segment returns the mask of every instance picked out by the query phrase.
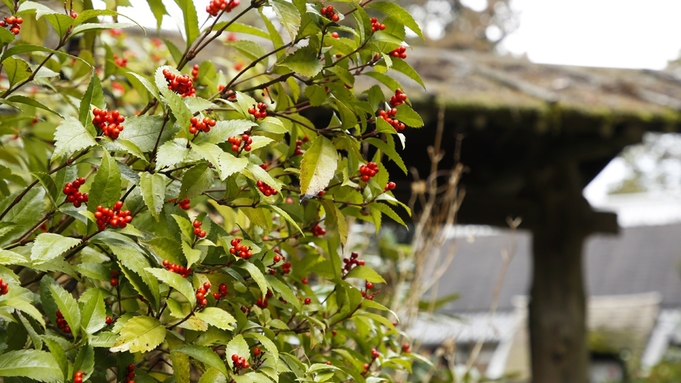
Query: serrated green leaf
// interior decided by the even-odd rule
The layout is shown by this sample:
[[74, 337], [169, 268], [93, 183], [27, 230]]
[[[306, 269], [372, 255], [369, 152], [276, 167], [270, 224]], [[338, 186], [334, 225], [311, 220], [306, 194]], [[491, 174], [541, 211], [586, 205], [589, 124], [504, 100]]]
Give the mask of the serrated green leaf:
[[54, 14], [49, 14], [45, 16], [47, 20], [53, 27], [55, 31], [56, 31], [60, 38], [64, 37], [69, 29], [74, 29], [73, 26], [75, 20], [69, 16], [62, 14], [52, 13]]
[[[267, 39], [270, 37], [268, 33], [254, 26], [237, 22], [230, 21], [231, 24], [227, 27], [226, 32], [232, 32], [252, 35], [255, 36]], [[218, 30], [224, 27], [228, 23], [227, 21], [216, 24], [213, 30]]]
[[331, 230], [333, 232], [338, 232], [341, 243], [343, 246], [347, 242], [348, 232], [348, 228], [345, 216], [342, 213], [338, 207], [331, 201], [326, 199], [322, 201], [326, 215], [325, 221], [327, 225], [327, 230]]
[[106, 308], [104, 303], [103, 294], [100, 289], [92, 289], [93, 293], [89, 297], [82, 310], [81, 325], [85, 332], [92, 335], [106, 326]]
[[248, 59], [248, 60], [253, 61], [257, 60], [261, 57], [265, 56], [266, 54], [265, 48], [262, 45], [250, 40], [236, 40], [238, 41], [229, 42], [228, 45], [232, 47]]
[[58, 363], [50, 353], [36, 350], [18, 350], [16, 351], [10, 351], [0, 355], [0, 377], [24, 377], [42, 382], [63, 382], [63, 375]]
[[191, 306], [196, 305], [196, 299], [194, 290], [192, 284], [185, 278], [178, 274], [165, 269], [155, 268], [147, 268], [146, 270], [157, 278], [182, 294], [189, 301]]
[[8, 250], [0, 250], [0, 265], [18, 265], [23, 264], [29, 261], [22, 255], [12, 251]]
[[307, 46], [297, 50], [297, 51], [287, 57], [278, 64], [285, 67], [286, 67], [295, 72], [307, 77], [315, 77], [324, 67], [323, 62], [317, 58], [317, 51], [314, 46]]
[[60, 368], [62, 372], [62, 377], [64, 381], [68, 380], [67, 378], [69, 365], [64, 349], [61, 345], [51, 338], [47, 336], [43, 336], [43, 341], [48, 348], [50, 353], [54, 358]]
[[[131, 71], [126, 73], [126, 77], [128, 76], [132, 76], [137, 79], [142, 86], [155, 98], [160, 98], [160, 94], [158, 90], [153, 83], [146, 78], [141, 75]], [[148, 117], [154, 117], [146, 115], [144, 116], [139, 116], [139, 118]], [[159, 0], [149, 0], [152, 1], [161, 1]], [[141, 90], [136, 88], [138, 92]], [[127, 126], [129, 122], [129, 119], [126, 125]], [[159, 115], [155, 117], [160, 117]]]
[[[245, 356], [250, 355], [250, 349], [247, 343], [241, 334], [238, 334], [227, 344], [225, 354], [230, 356], [234, 354], [241, 356]], [[228, 357], [226, 359], [231, 370], [234, 366], [233, 361]]]
[[420, 85], [425, 89], [425, 85], [419, 74], [413, 68], [410, 64], [405, 61], [401, 59], [394, 59], [392, 63], [392, 69], [396, 70], [404, 74], [416, 82]]
[[303, 232], [301, 228], [300, 228], [298, 224], [287, 212], [275, 205], [267, 205], [266, 207], [278, 214], [282, 217], [297, 230], [302, 234], [303, 234]]
[[201, 255], [201, 251], [197, 249], [192, 248], [188, 243], [183, 241], [182, 246], [183, 253], [187, 261], [187, 267], [191, 267], [192, 265], [200, 260]]
[[100, 167], [97, 171], [89, 193], [88, 207], [88, 211], [92, 212], [96, 211], [97, 206], [111, 207], [120, 199], [121, 193], [121, 174], [115, 159], [110, 156], [107, 151], [103, 151]]
[[78, 245], [81, 241], [75, 238], [65, 237], [58, 234], [50, 233], [43, 233], [38, 235], [31, 250], [31, 261], [33, 265], [39, 265], [47, 262], [61, 255], [70, 249]]
[[366, 266], [356, 266], [347, 274], [346, 278], [356, 278], [363, 279], [369, 282], [376, 283], [386, 283], [382, 276], [372, 269]]
[[140, 352], [147, 352], [154, 349], [164, 341], [166, 334], [166, 327], [153, 317], [143, 316], [138, 316], [130, 319], [124, 324], [120, 332], [119, 336], [114, 345], [110, 350], [112, 352], [123, 352], [128, 351], [133, 353]]
[[185, 31], [187, 47], [189, 47], [194, 40], [199, 36], [199, 29], [198, 18], [196, 8], [192, 0], [175, 0], [175, 2], [180, 8], [183, 13], [183, 16]]
[[161, 211], [165, 202], [165, 197], [166, 185], [170, 180], [162, 174], [158, 173], [152, 174], [145, 172], [140, 176], [140, 187], [143, 199], [153, 217], [158, 221], [160, 216]]
[[295, 41], [298, 30], [301, 24], [301, 16], [297, 8], [291, 3], [284, 0], [271, 0], [270, 4], [274, 10], [277, 17], [286, 30], [288, 31], [291, 41]]
[[152, 250], [159, 258], [163, 260], [167, 259], [170, 263], [181, 264], [184, 258], [182, 252], [180, 243], [173, 239], [165, 237], [156, 237], [142, 243]]
[[75, 152], [89, 148], [97, 145], [97, 143], [85, 127], [76, 119], [70, 116], [65, 118], [63, 122], [57, 128], [54, 135], [55, 143], [55, 149], [53, 153], [53, 160], [62, 159], [64, 155], [70, 155]]
[[394, 147], [392, 147], [384, 142], [376, 138], [370, 138], [364, 141], [374, 146], [388, 156], [406, 175], [407, 173], [407, 169], [402, 159], [397, 152]]
[[306, 87], [304, 93], [310, 102], [310, 105], [315, 106], [319, 106], [323, 104], [327, 99], [328, 95], [322, 86], [318, 85], [313, 85]]
[[376, 209], [380, 211], [392, 219], [396, 222], [406, 227], [407, 227], [406, 223], [404, 222], [400, 216], [396, 213], [387, 205], [381, 203], [375, 202], [377, 203], [373, 203], [369, 206], [373, 209]]
[[259, 122], [259, 126], [262, 130], [273, 133], [278, 134], [283, 134], [288, 133], [288, 129], [286, 128], [284, 124], [279, 118], [273, 117], [268, 116]]
[[[143, 152], [151, 152], [153, 149], [159, 134], [163, 125], [163, 118], [160, 116], [151, 116], [146, 115], [142, 116], [134, 116], [128, 117], [124, 123], [124, 129], [120, 134], [119, 138], [132, 142]], [[161, 142], [168, 138], [169, 130], [166, 130], [161, 140]]]
[[162, 0], [147, 0], [147, 4], [148, 4], [156, 20], [157, 25], [156, 26], [157, 30], [160, 30], [163, 16], [167, 14], [167, 11], [164, 5]]
[[285, 300], [294, 306], [296, 310], [300, 310], [301, 308], [300, 302], [289, 286], [285, 283], [275, 277], [270, 275], [266, 275], [266, 279], [268, 283], [272, 288], [276, 292], [280, 294]]
[[367, 72], [363, 74], [375, 79], [383, 84], [389, 88], [393, 92], [402, 87], [399, 83], [391, 77], [382, 73], [377, 72]]
[[226, 376], [229, 375], [223, 361], [220, 358], [213, 350], [207, 347], [195, 345], [185, 345], [173, 351], [183, 353], [195, 359], [200, 361], [206, 365], [216, 369]]
[[199, 381], [199, 383], [227, 383], [226, 376], [224, 375], [219, 371], [213, 368], [209, 368], [201, 377]]
[[48, 276], [44, 276], [40, 282], [49, 292], [61, 313], [71, 329], [72, 334], [77, 337], [80, 331], [81, 316], [77, 301], [73, 297], [73, 296], [58, 284], [58, 283]]
[[25, 1], [19, 6], [18, 12], [31, 11], [35, 11], [37, 20], [46, 15], [58, 13], [46, 5], [38, 3], [34, 1]]
[[310, 197], [315, 196], [327, 187], [330, 180], [334, 177], [337, 166], [338, 159], [338, 155], [332, 142], [323, 136], [318, 136], [312, 143], [311, 147], [303, 154], [300, 171], [301, 194]]
[[190, 151], [187, 147], [187, 140], [183, 138], [177, 138], [162, 144], [158, 150], [156, 161], [156, 170], [159, 170], [183, 162], [190, 152]]
[[179, 199], [192, 198], [202, 194], [204, 191], [209, 189], [214, 184], [214, 171], [208, 167], [206, 163], [201, 163], [186, 171], [182, 179], [182, 183], [181, 185]]
[[232, 324], [236, 323], [236, 319], [230, 314], [224, 310], [220, 308], [216, 307], [208, 307], [197, 313], [195, 315], [210, 325], [214, 326], [221, 329], [230, 331], [234, 328]]
[[256, 123], [250, 120], [225, 120], [221, 121], [217, 121], [216, 125], [207, 133], [203, 133], [197, 136], [197, 138], [192, 142], [197, 144], [208, 143], [218, 144], [227, 141], [229, 137], [241, 135], [253, 127], [258, 125]]

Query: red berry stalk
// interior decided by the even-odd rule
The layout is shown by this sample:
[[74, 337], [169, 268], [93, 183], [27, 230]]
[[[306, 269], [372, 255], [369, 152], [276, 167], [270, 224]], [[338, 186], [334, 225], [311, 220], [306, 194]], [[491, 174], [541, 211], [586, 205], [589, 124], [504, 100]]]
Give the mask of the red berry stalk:
[[245, 245], [240, 244], [242, 240], [241, 238], [233, 238], [230, 243], [232, 247], [229, 250], [231, 254], [246, 260], [251, 258], [253, 254], [252, 253], [252, 248]]
[[8, 27], [10, 32], [15, 35], [19, 34], [21, 29], [20, 25], [24, 22], [22, 17], [11, 16], [7, 16], [3, 19], [5, 20], [0, 20], [0, 27]]
[[240, 0], [212, 0], [206, 8], [206, 12], [212, 16], [216, 16], [223, 10], [228, 13], [232, 11], [236, 7], [240, 5]]
[[254, 116], [256, 120], [265, 118], [267, 115], [267, 105], [264, 103], [260, 102], [255, 105], [251, 107], [249, 107], [248, 112], [250, 114]]
[[238, 152], [242, 149], [248, 152], [251, 150], [252, 139], [248, 133], [243, 133], [241, 136], [242, 137], [232, 136], [228, 138], [228, 142], [232, 144], [231, 148], [233, 152]]
[[121, 115], [118, 110], [108, 111], [95, 108], [93, 111], [94, 116], [92, 121], [95, 126], [102, 130], [103, 134], [115, 140], [123, 129], [122, 123], [125, 121], [125, 117]]
[[171, 264], [169, 260], [165, 259], [164, 259], [162, 263], [163, 266], [168, 270], [175, 273], [179, 274], [185, 278], [186, 278], [191, 274], [193, 270], [184, 266], [175, 264]]

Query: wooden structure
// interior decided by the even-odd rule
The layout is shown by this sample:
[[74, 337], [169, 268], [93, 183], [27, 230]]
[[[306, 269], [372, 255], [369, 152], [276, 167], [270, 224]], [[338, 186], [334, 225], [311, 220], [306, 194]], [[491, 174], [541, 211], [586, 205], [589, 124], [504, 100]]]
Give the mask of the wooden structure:
[[[654, 71], [587, 68], [533, 64], [528, 61], [485, 54], [422, 49], [409, 51], [408, 61], [421, 75], [428, 89], [424, 92], [415, 82], [406, 91], [426, 122], [426, 129], [407, 131], [407, 149], [403, 154], [405, 161], [416, 166], [422, 174], [427, 174], [429, 169], [425, 148], [432, 143], [439, 106], [446, 106], [444, 147], [448, 150], [440, 168], [452, 166], [456, 136], [463, 137], [460, 160], [469, 170], [462, 181], [467, 194], [459, 214], [459, 222], [507, 227], [507, 217], [522, 217], [521, 228], [532, 230], [533, 267], [529, 311], [532, 374], [534, 382], [586, 382], [588, 358], [585, 319], [585, 298], [582, 255], [583, 240], [593, 233], [617, 233], [616, 214], [594, 211], [582, 195], [582, 189], [626, 146], [640, 142], [646, 131], [678, 131], [681, 126], [681, 78], [671, 73]], [[394, 169], [392, 177], [401, 173]]]

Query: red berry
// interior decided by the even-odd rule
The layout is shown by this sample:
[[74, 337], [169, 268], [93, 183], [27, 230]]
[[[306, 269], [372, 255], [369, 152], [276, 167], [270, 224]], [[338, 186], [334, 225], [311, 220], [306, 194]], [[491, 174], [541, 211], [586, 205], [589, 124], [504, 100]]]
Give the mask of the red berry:
[[110, 281], [111, 286], [116, 287], [118, 284], [118, 279], [116, 278], [112, 278]]
[[304, 303], [304, 304], [309, 305], [311, 303], [311, 299], [308, 297], [309, 298], [305, 298]]

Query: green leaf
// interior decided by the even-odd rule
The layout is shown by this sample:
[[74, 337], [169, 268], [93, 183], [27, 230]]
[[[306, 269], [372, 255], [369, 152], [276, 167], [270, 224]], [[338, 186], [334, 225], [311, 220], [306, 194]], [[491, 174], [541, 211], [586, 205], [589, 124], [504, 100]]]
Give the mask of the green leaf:
[[327, 93], [322, 86], [318, 85], [313, 85], [305, 88], [304, 95], [309, 99], [311, 106], [319, 106], [325, 103], [327, 99]]
[[406, 223], [404, 222], [400, 216], [396, 213], [387, 205], [380, 203], [376, 202], [371, 204], [370, 207], [378, 210], [392, 219], [396, 222], [406, 227], [407, 227]]
[[395, 118], [399, 120], [408, 126], [415, 128], [419, 128], [424, 126], [423, 121], [418, 113], [413, 110], [410, 106], [406, 104], [402, 104], [397, 106], [398, 113], [396, 114]]
[[5, 45], [10, 43], [17, 37], [6, 29], [2, 28], [0, 28], [0, 44]]
[[175, 3], [179, 6], [183, 13], [185, 31], [187, 47], [189, 47], [194, 40], [199, 36], [199, 25], [198, 18], [194, 1], [190, 0], [175, 0]]
[[266, 280], [264, 275], [256, 265], [250, 262], [245, 262], [239, 265], [248, 272], [256, 283], [261, 291], [263, 298], [267, 294], [268, 286], [267, 280]]
[[278, 214], [282, 217], [297, 230], [302, 234], [303, 234], [303, 232], [301, 228], [300, 228], [298, 224], [287, 212], [275, 205], [266, 205], [266, 207]]
[[170, 181], [167, 177], [162, 174], [158, 173], [153, 174], [145, 172], [140, 176], [140, 187], [143, 199], [153, 217], [158, 221], [160, 216], [161, 211], [165, 202], [166, 183]]
[[94, 71], [87, 89], [81, 100], [79, 111], [79, 120], [85, 127], [91, 120], [91, 115], [90, 111], [92, 105], [99, 108], [103, 108], [105, 105], [103, 92], [99, 78]]
[[216, 125], [207, 133], [203, 133], [197, 136], [197, 138], [192, 142], [197, 144], [208, 143], [218, 144], [227, 141], [229, 137], [241, 135], [253, 127], [258, 125], [256, 123], [250, 120], [224, 120], [222, 121], [217, 121]]
[[406, 75], [410, 78], [415, 81], [425, 89], [425, 85], [419, 74], [413, 68], [410, 64], [405, 61], [401, 59], [393, 59], [392, 65], [392, 69], [396, 70]]
[[45, 5], [38, 3], [34, 1], [26, 1], [21, 4], [17, 12], [31, 11], [31, 10], [36, 12], [36, 18], [39, 19], [45, 15], [56, 14], [57, 12]]
[[[124, 129], [120, 134], [119, 138], [132, 142], [143, 152], [151, 152], [154, 147], [163, 123], [163, 118], [160, 116], [151, 116], [145, 115], [143, 116], [133, 116], [126, 118], [124, 125]], [[160, 142], [168, 139], [172, 133], [169, 129], [166, 128]]]
[[7, 101], [11, 103], [19, 103], [32, 106], [49, 112], [58, 116], [63, 117], [62, 115], [53, 109], [32, 98], [20, 95], [15, 95], [8, 98]]
[[301, 194], [310, 197], [315, 196], [327, 187], [330, 181], [334, 177], [337, 166], [338, 159], [338, 155], [332, 142], [323, 136], [318, 136], [312, 143], [311, 147], [303, 154], [303, 158], [301, 162], [300, 174]]
[[199, 383], [227, 383], [226, 376], [222, 374], [217, 370], [213, 368], [209, 368], [201, 377], [199, 381]]
[[364, 73], [364, 74], [377, 80], [385, 85], [393, 92], [402, 87], [399, 83], [391, 77], [385, 74], [373, 71], [374, 72], [368, 72]]
[[27, 79], [31, 76], [31, 71], [28, 64], [24, 60], [13, 58], [7, 58], [3, 63], [5, 72], [9, 80], [11, 87]]
[[220, 358], [213, 350], [209, 348], [204, 346], [192, 345], [187, 345], [179, 348], [173, 351], [183, 353], [195, 359], [200, 361], [206, 365], [216, 369], [226, 376], [228, 375], [228, 373], [224, 363]]
[[98, 289], [91, 289], [92, 292], [88, 298], [82, 310], [81, 325], [85, 332], [92, 335], [106, 326], [106, 309], [102, 290]]
[[133, 353], [140, 352], [147, 352], [153, 350], [164, 341], [166, 334], [166, 327], [156, 319], [148, 316], [138, 316], [130, 319], [124, 324], [120, 332], [119, 336], [114, 345], [110, 350], [112, 352], [122, 352], [129, 351]]
[[187, 267], [191, 267], [192, 265], [200, 260], [201, 255], [201, 251], [197, 249], [192, 248], [188, 243], [183, 241], [182, 244], [182, 249], [185, 257], [187, 261]]
[[89, 193], [88, 210], [92, 212], [96, 211], [98, 205], [106, 207], [111, 207], [120, 199], [121, 193], [121, 174], [115, 159], [110, 156], [107, 151], [103, 151], [100, 167], [97, 171]]
[[206, 190], [207, 190], [213, 185], [214, 179], [214, 171], [208, 167], [206, 163], [202, 163], [197, 165], [186, 171], [182, 179], [182, 183], [181, 185], [179, 199], [192, 198], [202, 194]]
[[181, 248], [180, 243], [171, 238], [163, 237], [156, 237], [142, 243], [152, 250], [159, 258], [164, 259], [168, 259], [170, 263], [179, 264], [183, 261], [183, 256]]
[[42, 382], [63, 382], [63, 374], [54, 356], [47, 352], [35, 350], [18, 350], [16, 351], [10, 351], [0, 355], [0, 377], [24, 377]]
[[324, 210], [326, 214], [325, 222], [327, 223], [327, 230], [336, 231], [338, 232], [340, 240], [343, 245], [347, 242], [348, 232], [348, 228], [345, 216], [343, 214], [333, 202], [325, 198], [323, 201]]
[[43, 336], [43, 341], [48, 348], [50, 353], [54, 358], [60, 368], [62, 372], [62, 377], [64, 381], [67, 381], [68, 370], [69, 364], [63, 347], [53, 339], [47, 336]]
[[0, 250], [0, 265], [18, 265], [23, 264], [29, 261], [22, 255], [9, 250]]
[[94, 350], [92, 345], [84, 345], [79, 351], [76, 357], [74, 364], [74, 371], [83, 371], [84, 380], [92, 374], [94, 370], [95, 361], [95, 357]]
[[[252, 35], [255, 36], [267, 39], [270, 37], [268, 33], [258, 28], [251, 25], [235, 22], [230, 21], [231, 23], [229, 27], [225, 31]], [[228, 23], [227, 21], [216, 24], [213, 30], [218, 30], [224, 27]]]
[[38, 265], [43, 264], [61, 255], [70, 249], [76, 246], [81, 242], [80, 239], [65, 237], [58, 234], [50, 233], [43, 233], [38, 235], [31, 250], [31, 261], [33, 265]]
[[285, 0], [271, 0], [270, 4], [274, 10], [276, 15], [283, 26], [288, 31], [291, 41], [295, 41], [298, 30], [301, 24], [301, 16], [297, 8], [291, 3]]
[[283, 134], [288, 133], [288, 129], [286, 128], [284, 124], [279, 118], [273, 117], [268, 116], [259, 122], [259, 127], [264, 131], [270, 132], [276, 134]]
[[192, 307], [196, 305], [196, 299], [194, 290], [192, 285], [189, 281], [178, 274], [165, 269], [155, 268], [147, 268], [146, 271], [150, 273], [160, 280], [179, 292], [187, 299]]
[[197, 313], [195, 315], [207, 323], [211, 325], [221, 329], [230, 331], [234, 328], [232, 324], [236, 323], [236, 319], [230, 314], [224, 310], [216, 307], [208, 307]]
[[356, 266], [347, 274], [346, 278], [356, 278], [363, 279], [369, 282], [376, 283], [386, 283], [382, 276], [380, 276], [377, 272], [370, 268], [366, 266]]
[[301, 308], [300, 302], [289, 286], [289, 285], [283, 282], [277, 278], [270, 275], [266, 275], [266, 280], [273, 290], [280, 294], [285, 300], [291, 304], [298, 310], [302, 309]]
[[[126, 77], [135, 85], [133, 80], [129, 77], [131, 76], [135, 78], [154, 98], [160, 98], [159, 90], [156, 86], [145, 77], [141, 75], [131, 71], [126, 73]], [[160, 116], [151, 116], [145, 115], [143, 116], [139, 116], [139, 118], [151, 117], [155, 117], [160, 118]], [[129, 123], [129, 119], [126, 119], [127, 122], [125, 126], [127, 127]], [[141, 95], [140, 89], [136, 88], [136, 89]]]
[[[226, 346], [225, 354], [230, 356], [234, 354], [241, 356], [246, 356], [250, 355], [250, 349], [247, 343], [241, 334], [237, 334]], [[230, 369], [234, 367], [231, 357], [227, 357], [226, 359], [230, 367]]]
[[157, 30], [160, 30], [162, 22], [163, 16], [167, 14], [167, 11], [164, 5], [162, 0], [146, 0], [156, 20], [157, 24]]
[[187, 140], [182, 138], [177, 138], [165, 143], [159, 147], [156, 160], [156, 170], [159, 170], [183, 162], [190, 152], [190, 151], [187, 147]]
[[66, 155], [70, 155], [75, 152], [89, 148], [97, 145], [97, 143], [82, 123], [73, 117], [68, 116], [64, 120], [62, 124], [57, 127], [54, 137], [55, 141], [55, 149], [53, 153], [53, 161], [55, 160], [62, 159]]
[[392, 147], [384, 142], [376, 138], [369, 138], [364, 141], [374, 146], [388, 156], [406, 175], [407, 173], [407, 169], [402, 159], [397, 152], [394, 147]]
[[297, 50], [296, 52], [288, 56], [278, 64], [288, 68], [295, 72], [307, 77], [315, 77], [323, 68], [323, 62], [317, 58], [317, 51], [314, 46], [307, 46]]
[[77, 301], [73, 297], [72, 295], [63, 288], [54, 280], [48, 276], [44, 276], [41, 281], [41, 285], [48, 291], [49, 291], [58, 308], [71, 329], [72, 334], [76, 337], [78, 336], [80, 328], [81, 318], [80, 312]]
[[250, 40], [238, 40], [230, 43], [228, 45], [234, 48], [249, 60], [252, 61], [258, 60], [261, 57], [266, 55], [265, 49], [262, 45]]
[[51, 24], [61, 39], [64, 37], [69, 29], [73, 29], [74, 19], [64, 14], [57, 14], [56, 13], [47, 15], [46, 16], [47, 21]]

